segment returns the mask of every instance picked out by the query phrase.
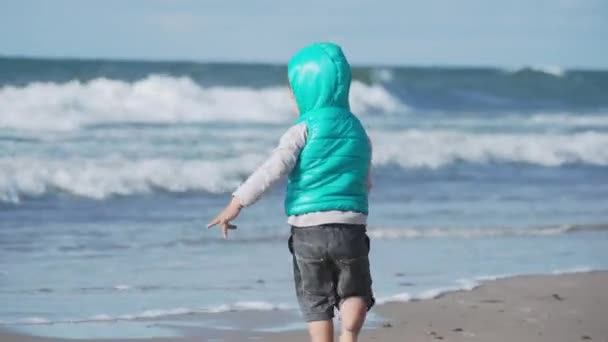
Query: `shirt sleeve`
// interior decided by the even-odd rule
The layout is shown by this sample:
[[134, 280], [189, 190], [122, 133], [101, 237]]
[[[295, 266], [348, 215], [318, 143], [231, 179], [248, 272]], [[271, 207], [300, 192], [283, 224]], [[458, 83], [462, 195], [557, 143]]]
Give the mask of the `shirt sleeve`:
[[242, 206], [249, 206], [253, 204], [278, 180], [292, 171], [306, 142], [307, 128], [305, 124], [301, 123], [290, 128], [281, 138], [278, 145], [273, 151], [267, 160], [252, 173], [249, 177], [233, 194]]
[[370, 147], [370, 162], [367, 177], [367, 188], [368, 194], [373, 186], [372, 177], [372, 168], [373, 152], [373, 148], [371, 139], [368, 134], [368, 139]]

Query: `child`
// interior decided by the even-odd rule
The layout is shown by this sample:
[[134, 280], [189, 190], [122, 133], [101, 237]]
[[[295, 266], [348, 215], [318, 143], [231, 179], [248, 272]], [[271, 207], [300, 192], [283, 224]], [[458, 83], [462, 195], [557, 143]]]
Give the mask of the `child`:
[[225, 239], [229, 229], [236, 229], [230, 222], [237, 217], [241, 209], [254, 203], [281, 176], [288, 175], [285, 209], [291, 229], [288, 245], [292, 254], [296, 293], [301, 310], [308, 324], [311, 340], [315, 342], [333, 341], [333, 323], [334, 307], [339, 308], [342, 325], [340, 342], [356, 341], [367, 311], [374, 304], [368, 258], [369, 242], [366, 232], [371, 151], [370, 141], [360, 122], [349, 110], [348, 96], [351, 79], [350, 67], [339, 46], [329, 43], [318, 43], [302, 48], [290, 61], [288, 67], [289, 85], [299, 113], [296, 123], [282, 137], [278, 146], [271, 155], [233, 194], [232, 202], [207, 226], [220, 225]]

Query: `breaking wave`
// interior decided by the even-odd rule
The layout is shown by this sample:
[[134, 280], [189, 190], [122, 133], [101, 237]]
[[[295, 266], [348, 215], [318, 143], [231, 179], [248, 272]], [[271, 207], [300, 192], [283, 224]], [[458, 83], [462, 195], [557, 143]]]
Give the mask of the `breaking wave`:
[[[98, 78], [86, 82], [74, 81], [63, 83], [49, 83], [35, 82], [22, 87], [6, 86], [0, 89], [0, 107], [2, 111], [0, 118], [0, 128], [35, 130], [74, 130], [91, 125], [107, 123], [169, 123], [225, 121], [230, 122], [265, 122], [269, 123], [288, 122], [294, 120], [293, 105], [286, 88], [281, 86], [270, 86], [265, 88], [210, 86], [204, 87], [187, 77], [175, 77], [159, 75], [152, 75], [131, 83], [126, 81]], [[360, 113], [381, 111], [390, 113], [407, 107], [380, 85], [369, 85], [356, 81], [352, 83], [351, 96], [351, 104], [354, 111]]]
[[[266, 157], [259, 149], [220, 159], [181, 159], [177, 157], [148, 157], [134, 158], [114, 155], [95, 157], [73, 157], [69, 159], [25, 157], [0, 157], [0, 201], [17, 203], [23, 197], [37, 197], [56, 192], [97, 199], [102, 199], [116, 195], [131, 195], [159, 191], [180, 193], [197, 191], [219, 193], [233, 190]], [[581, 164], [601, 166], [608, 166], [608, 133], [588, 132], [568, 134], [473, 134], [464, 132], [407, 130], [398, 132], [372, 131], [370, 132], [374, 146], [374, 166], [379, 167], [395, 165], [405, 169], [420, 168], [441, 168], [460, 162], [479, 164], [502, 163], [519, 163], [547, 167], [557, 167], [570, 164]]]
[[67, 161], [57, 160], [13, 159], [0, 160], [0, 201], [18, 203], [23, 196], [37, 197], [56, 192], [68, 193], [72, 195], [96, 199], [102, 199], [115, 195], [127, 195], [148, 193], [156, 191], [177, 192], [202, 191], [218, 193], [234, 189], [242, 179], [241, 171], [234, 168], [237, 164], [252, 171], [259, 160], [257, 156], [242, 156], [237, 160], [213, 160], [215, 161], [154, 159], [134, 161], [122, 158], [97, 160], [93, 159], [83, 159]]
[[408, 130], [399, 132], [372, 132], [372, 138], [374, 145], [374, 163], [379, 164], [396, 164], [406, 168], [424, 167], [437, 168], [461, 161], [473, 163], [486, 163], [499, 162], [523, 163], [548, 167], [552, 167], [570, 164], [608, 165], [608, 134], [590, 131], [571, 134], [532, 134], [528, 133], [518, 134], [497, 133], [493, 134], [486, 133], [474, 134], [468, 132]]

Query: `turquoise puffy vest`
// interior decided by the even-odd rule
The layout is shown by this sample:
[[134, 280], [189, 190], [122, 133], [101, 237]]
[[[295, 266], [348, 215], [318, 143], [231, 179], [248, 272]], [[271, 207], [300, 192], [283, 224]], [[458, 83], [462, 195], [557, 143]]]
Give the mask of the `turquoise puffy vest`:
[[285, 201], [285, 209], [288, 216], [310, 213], [335, 210], [368, 213], [367, 182], [371, 156], [371, 149], [368, 137], [361, 123], [349, 110], [348, 96], [351, 79], [350, 67], [340, 48], [336, 44], [324, 43], [317, 43], [300, 50], [290, 61], [288, 67], [289, 82], [300, 113], [297, 123], [305, 123], [307, 127], [307, 139], [296, 164], [288, 179], [287, 193]]

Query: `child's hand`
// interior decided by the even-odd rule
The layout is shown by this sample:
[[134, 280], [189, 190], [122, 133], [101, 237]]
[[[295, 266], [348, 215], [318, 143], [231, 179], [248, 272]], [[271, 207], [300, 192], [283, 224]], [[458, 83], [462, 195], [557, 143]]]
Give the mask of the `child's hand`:
[[242, 206], [236, 197], [233, 198], [229, 205], [213, 220], [207, 225], [208, 229], [218, 224], [222, 229], [222, 235], [224, 239], [227, 239], [228, 231], [230, 229], [237, 229], [237, 226], [230, 224], [230, 221], [234, 220], [239, 214]]

